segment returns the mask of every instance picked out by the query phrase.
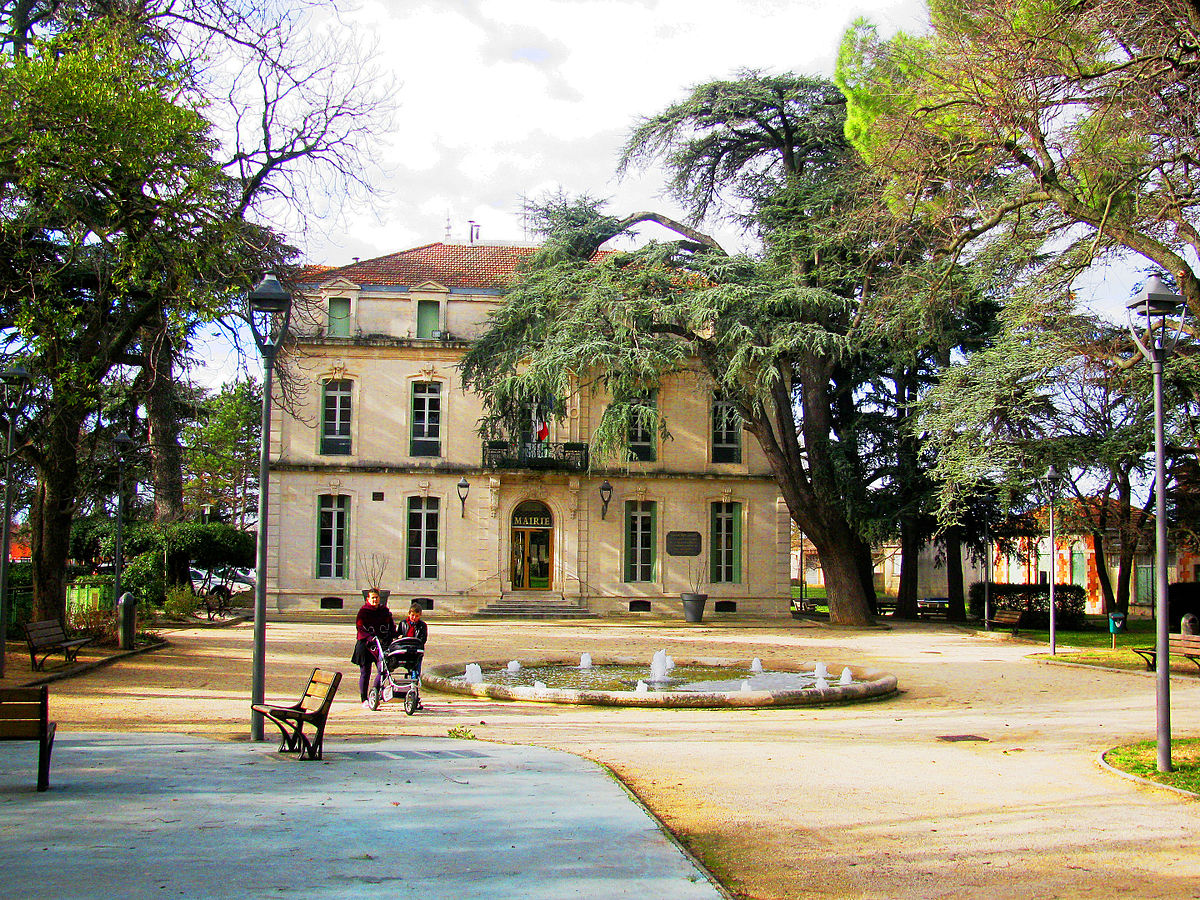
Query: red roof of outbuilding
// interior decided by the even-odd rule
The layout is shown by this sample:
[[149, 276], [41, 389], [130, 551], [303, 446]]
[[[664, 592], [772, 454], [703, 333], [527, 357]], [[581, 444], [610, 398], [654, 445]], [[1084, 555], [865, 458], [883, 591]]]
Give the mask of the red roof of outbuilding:
[[438, 242], [380, 257], [322, 271], [319, 277], [305, 279], [308, 284], [320, 284], [336, 278], [344, 278], [362, 286], [413, 286], [432, 280], [447, 288], [498, 289], [504, 287], [517, 269], [536, 252], [537, 248], [532, 246], [497, 245], [485, 244], [455, 245]]

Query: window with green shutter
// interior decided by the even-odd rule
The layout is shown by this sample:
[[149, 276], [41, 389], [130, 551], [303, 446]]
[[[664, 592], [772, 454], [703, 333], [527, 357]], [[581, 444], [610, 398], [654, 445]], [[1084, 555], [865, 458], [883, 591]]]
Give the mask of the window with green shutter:
[[424, 339], [433, 339], [436, 332], [440, 330], [440, 302], [436, 300], [419, 300], [417, 306], [417, 328], [416, 337]]
[[341, 297], [336, 297], [328, 299], [328, 315], [327, 334], [331, 337], [350, 337], [351, 330], [350, 323], [351, 302], [349, 298]]
[[323, 382], [323, 393], [321, 443], [320, 452], [327, 455], [347, 455], [351, 453], [352, 381], [345, 379], [331, 379]]
[[710, 519], [710, 581], [714, 584], [739, 584], [742, 580], [741, 544], [742, 540], [742, 504], [738, 502], [718, 502], [711, 504]]
[[629, 583], [650, 582], [655, 579], [656, 553], [656, 503], [652, 501], [625, 501], [625, 514], [624, 581]]
[[318, 500], [317, 578], [346, 578], [347, 542], [349, 527], [350, 498], [346, 495], [319, 495]]

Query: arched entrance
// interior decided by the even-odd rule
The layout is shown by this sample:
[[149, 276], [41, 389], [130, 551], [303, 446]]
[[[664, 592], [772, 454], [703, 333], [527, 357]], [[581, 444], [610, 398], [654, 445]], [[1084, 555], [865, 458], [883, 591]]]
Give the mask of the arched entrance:
[[513, 512], [511, 534], [512, 556], [511, 577], [513, 590], [550, 590], [552, 586], [553, 536], [553, 520], [548, 506], [538, 501], [530, 500], [519, 504]]

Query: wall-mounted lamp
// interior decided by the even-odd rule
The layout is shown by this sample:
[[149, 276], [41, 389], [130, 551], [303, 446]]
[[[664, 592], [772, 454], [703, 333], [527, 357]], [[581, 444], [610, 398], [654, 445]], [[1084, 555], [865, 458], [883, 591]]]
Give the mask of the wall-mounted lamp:
[[613, 493], [613, 487], [606, 478], [599, 487], [599, 491], [602, 502], [601, 516], [602, 520], [606, 518], [607, 509]]
[[470, 484], [464, 475], [457, 484], [457, 491], [460, 501], [462, 509], [460, 517], [465, 517], [465, 504], [470, 488]]

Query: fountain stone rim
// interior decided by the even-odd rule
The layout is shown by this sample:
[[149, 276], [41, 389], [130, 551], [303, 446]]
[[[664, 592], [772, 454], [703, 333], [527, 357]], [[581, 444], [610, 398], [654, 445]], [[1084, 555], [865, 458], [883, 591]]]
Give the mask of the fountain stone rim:
[[[651, 692], [584, 690], [560, 688], [503, 685], [486, 682], [471, 684], [463, 680], [467, 664], [474, 663], [484, 669], [504, 669], [510, 660], [484, 659], [427, 666], [422, 675], [422, 682], [427, 688], [448, 693], [502, 700], [580, 705], [681, 708], [814, 706], [855, 702], [889, 696], [898, 692], [898, 683], [895, 675], [867, 666], [848, 666], [857, 683], [848, 685], [831, 683], [828, 687], [777, 691], [762, 690], [715, 692], [662, 691]], [[747, 659], [718, 657], [675, 658], [676, 666], [732, 667], [751, 664]], [[577, 667], [579, 656], [550, 655], [518, 659], [522, 667], [557, 666]], [[770, 671], [805, 673], [813, 671], [818, 661], [762, 661]], [[625, 656], [600, 656], [591, 653], [593, 667], [608, 665], [646, 665], [645, 659]], [[843, 665], [829, 667], [839, 672]]]

